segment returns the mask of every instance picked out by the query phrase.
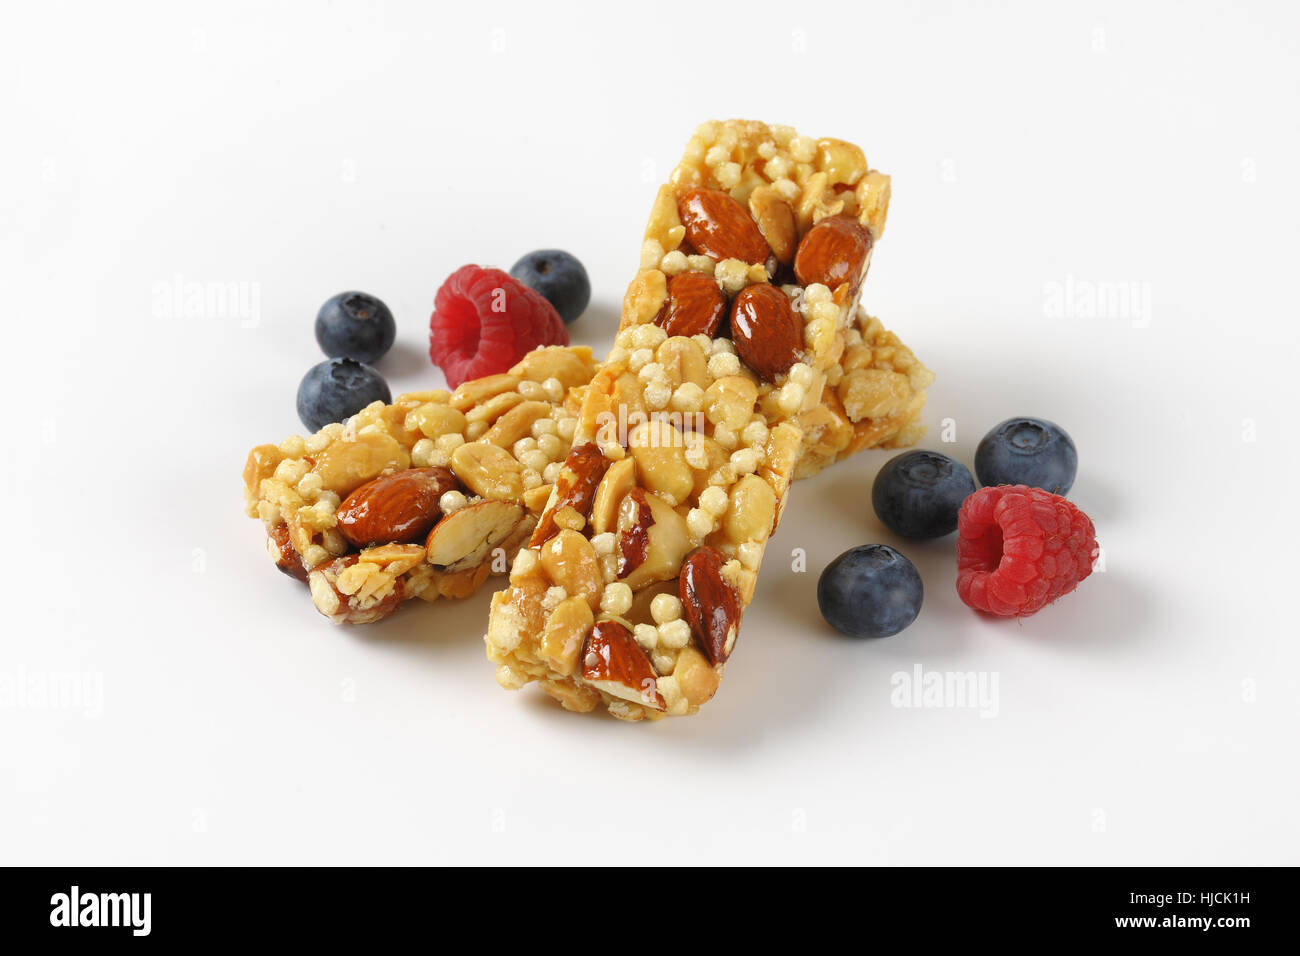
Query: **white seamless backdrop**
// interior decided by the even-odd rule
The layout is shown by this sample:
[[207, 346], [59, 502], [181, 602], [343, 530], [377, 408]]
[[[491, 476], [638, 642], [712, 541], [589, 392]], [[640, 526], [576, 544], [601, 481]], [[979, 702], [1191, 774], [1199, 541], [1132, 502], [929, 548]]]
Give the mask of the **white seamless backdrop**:
[[[694, 4], [689, 25], [624, 4], [212, 4], [203, 12], [166, 3], [7, 5], [0, 37], [0, 284], [6, 343], [6, 620], [0, 644], [0, 859], [11, 863], [470, 862], [1297, 863], [1297, 708], [1295, 439], [1300, 55], [1296, 6], [1280, 3]], [[981, 619], [956, 600], [953, 542], [899, 543], [875, 521], [868, 488], [886, 453], [868, 453], [797, 487], [720, 694], [697, 718], [637, 727], [563, 713], [533, 690], [508, 695], [496, 686], [481, 643], [489, 597], [410, 608], [366, 630], [332, 629], [266, 560], [259, 526], [241, 515], [239, 472], [248, 447], [296, 432], [295, 385], [319, 356], [310, 322], [325, 297], [351, 287], [384, 297], [399, 318], [399, 344], [379, 365], [396, 391], [441, 383], [425, 354], [428, 310], [441, 279], [466, 261], [507, 266], [530, 248], [563, 246], [587, 262], [595, 296], [573, 339], [606, 349], [653, 195], [698, 121], [750, 115], [860, 142], [874, 165], [894, 175], [894, 202], [864, 299], [936, 371], [926, 443], [968, 461], [985, 430], [1013, 413], [1048, 416], [1073, 433], [1082, 461], [1073, 496], [1098, 525], [1106, 568], [1058, 605], [1020, 623]], [[816, 575], [838, 552], [870, 540], [899, 545], [921, 569], [928, 593], [918, 622], [890, 640], [860, 643], [831, 634], [816, 611]]]

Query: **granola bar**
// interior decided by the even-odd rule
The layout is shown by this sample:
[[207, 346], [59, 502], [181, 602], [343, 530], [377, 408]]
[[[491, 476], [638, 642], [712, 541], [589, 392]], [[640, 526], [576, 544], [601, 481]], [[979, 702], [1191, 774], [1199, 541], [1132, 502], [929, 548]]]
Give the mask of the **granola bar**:
[[[408, 599], [466, 598], [493, 573], [503, 574], [532, 531], [570, 448], [584, 391], [596, 369], [589, 349], [550, 347], [529, 354], [507, 374], [464, 383], [454, 394], [443, 390], [402, 394], [390, 405], [374, 404], [344, 424], [330, 425], [310, 437], [292, 436], [276, 445], [261, 445], [250, 452], [244, 470], [245, 513], [264, 522], [270, 559], [287, 575], [311, 584], [313, 602], [332, 622], [358, 624], [380, 620]], [[805, 413], [805, 442], [798, 478], [865, 447], [887, 419], [851, 418], [841, 402], [828, 392], [826, 408]], [[841, 363], [846, 374], [861, 369], [912, 369], [914, 374], [929, 374], [879, 321], [861, 313]], [[490, 485], [477, 468], [485, 459], [505, 460], [493, 450], [477, 448], [456, 457], [458, 448], [485, 441], [507, 449], [520, 468], [519, 492], [512, 481]], [[360, 501], [370, 527], [356, 527]]]
[[614, 716], [630, 720], [695, 713], [715, 692], [737, 638], [743, 611], [752, 600], [766, 542], [781, 517], [791, 481], [857, 449], [915, 440], [929, 374], [899, 341], [859, 312], [858, 299], [875, 241], [883, 231], [889, 196], [889, 178], [869, 168], [860, 149], [841, 140], [804, 138], [788, 128], [731, 120], [702, 125], [654, 202], [637, 273], [625, 297], [616, 345], [585, 391], [571, 448], [531, 538], [514, 560], [508, 587], [494, 595], [486, 642], [500, 684], [513, 690], [535, 680], [567, 709], [584, 712], [603, 705]]
[[572, 442], [583, 388], [596, 368], [590, 348], [552, 346], [530, 351], [510, 372], [465, 382], [453, 392], [442, 390], [402, 394], [392, 404], [374, 403], [344, 423], [328, 425], [310, 437], [293, 436], [276, 445], [260, 445], [250, 452], [243, 472], [246, 513], [265, 523], [269, 556], [283, 572], [308, 583], [315, 607], [336, 623], [370, 623], [388, 615], [404, 600], [468, 597], [494, 571], [506, 571], [506, 559], [529, 537]]

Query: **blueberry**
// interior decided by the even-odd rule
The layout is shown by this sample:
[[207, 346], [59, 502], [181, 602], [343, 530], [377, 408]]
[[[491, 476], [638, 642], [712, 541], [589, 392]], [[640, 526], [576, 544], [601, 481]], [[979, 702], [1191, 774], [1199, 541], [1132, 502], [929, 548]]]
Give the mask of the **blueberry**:
[[591, 287], [587, 273], [581, 262], [571, 254], [561, 250], [549, 249], [531, 252], [519, 260], [509, 271], [512, 276], [540, 293], [552, 304], [566, 324], [572, 323], [582, 314], [590, 301]]
[[906, 557], [887, 545], [871, 544], [850, 549], [839, 556], [823, 571], [818, 584], [818, 602], [823, 617], [829, 624], [847, 635], [859, 637], [887, 637], [902, 631], [916, 619], [922, 605], [923, 587], [919, 573]]
[[349, 291], [340, 293], [327, 300], [319, 310], [315, 324], [315, 334], [319, 345], [327, 356], [348, 358], [360, 363], [373, 363], [386, 354], [393, 344], [396, 336], [396, 325], [391, 311], [380, 299], [362, 292]]
[[877, 474], [872, 489], [872, 504], [878, 518], [890, 530], [904, 538], [925, 539], [943, 537], [957, 529], [958, 511], [965, 498], [976, 490], [974, 480], [966, 466], [948, 456], [933, 451], [917, 450], [901, 454], [888, 461]]
[[1077, 468], [1077, 450], [1070, 436], [1054, 422], [1028, 417], [1017, 417], [1002, 422], [988, 433], [978, 445], [975, 457], [975, 471], [982, 485], [1018, 484], [1041, 488], [1052, 493], [1064, 495], [1069, 491], [1075, 479]]
[[341, 422], [375, 401], [391, 402], [391, 394], [387, 382], [372, 368], [348, 358], [331, 358], [311, 368], [302, 379], [297, 394], [297, 410], [302, 423], [313, 432], [330, 423]]

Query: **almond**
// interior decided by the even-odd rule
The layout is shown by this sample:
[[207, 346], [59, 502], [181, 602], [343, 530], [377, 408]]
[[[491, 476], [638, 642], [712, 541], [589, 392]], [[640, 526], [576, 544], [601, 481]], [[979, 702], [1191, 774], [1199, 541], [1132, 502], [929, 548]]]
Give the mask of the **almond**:
[[581, 662], [581, 675], [584, 681], [613, 696], [659, 710], [666, 710], [666, 704], [657, 687], [656, 677], [650, 661], [626, 626], [614, 620], [604, 620], [596, 623], [586, 641]]
[[492, 551], [510, 536], [524, 517], [524, 508], [517, 503], [492, 499], [484, 499], [456, 510], [442, 519], [429, 533], [426, 544], [428, 562], [443, 571], [454, 572], [478, 566], [488, 559]]
[[410, 543], [421, 540], [442, 517], [438, 499], [447, 491], [459, 489], [460, 484], [450, 470], [443, 466], [408, 470], [377, 478], [356, 489], [340, 505], [336, 514], [339, 530], [352, 545], [359, 547], [390, 543]]
[[650, 529], [654, 522], [644, 489], [634, 487], [622, 500], [618, 512], [618, 547], [619, 551], [618, 578], [625, 578], [643, 564], [648, 554]]
[[616, 576], [635, 591], [655, 582], [672, 579], [677, 576], [682, 559], [690, 549], [690, 535], [685, 519], [657, 495], [635, 487], [620, 503], [617, 523], [619, 560]]
[[390, 615], [405, 598], [404, 581], [399, 578], [391, 582], [391, 588], [377, 598], [372, 594], [346, 593], [338, 587], [338, 578], [360, 562], [359, 555], [350, 555], [329, 561], [313, 569], [307, 577], [313, 602], [320, 612], [335, 624], [359, 624], [372, 623]]
[[794, 257], [797, 244], [797, 224], [793, 209], [772, 186], [760, 186], [750, 194], [748, 202], [749, 209], [760, 231], [778, 262], [788, 265]]
[[655, 324], [664, 329], [669, 336], [715, 335], [726, 313], [726, 297], [713, 277], [704, 272], [682, 272], [668, 281], [668, 298], [655, 320]]
[[598, 486], [593, 499], [590, 519], [592, 535], [615, 530], [619, 506], [623, 499], [635, 486], [635, 461], [629, 456], [611, 464], [606, 471]]
[[766, 381], [772, 382], [798, 361], [802, 340], [801, 328], [786, 294], [770, 284], [756, 284], [747, 287], [736, 296], [731, 313], [731, 338], [739, 357]]
[[564, 507], [570, 507], [584, 518], [589, 515], [597, 487], [610, 464], [595, 443], [587, 442], [573, 447], [566, 458], [564, 466], [555, 483], [554, 503], [543, 515], [532, 537], [531, 546], [540, 546], [556, 533], [555, 514]]
[[684, 614], [698, 643], [711, 663], [715, 665], [725, 662], [733, 649], [741, 618], [740, 605], [735, 591], [722, 575], [722, 568], [726, 559], [717, 550], [703, 545], [691, 551], [684, 560], [679, 580], [679, 594]]
[[765, 263], [769, 255], [768, 244], [745, 208], [724, 191], [708, 189], [694, 189], [678, 198], [678, 211], [688, 240], [697, 252], [718, 260], [735, 258], [752, 265]]
[[809, 230], [800, 243], [794, 262], [795, 275], [803, 286], [820, 283], [833, 290], [844, 283], [848, 283], [850, 295], [855, 295], [863, 278], [862, 274], [872, 245], [872, 239], [870, 231], [855, 219], [845, 216], [837, 216], [821, 220]]
[[271, 529], [268, 535], [267, 549], [277, 568], [287, 575], [303, 582], [307, 582], [307, 572], [303, 565], [300, 557], [290, 543], [288, 525], [282, 521]]

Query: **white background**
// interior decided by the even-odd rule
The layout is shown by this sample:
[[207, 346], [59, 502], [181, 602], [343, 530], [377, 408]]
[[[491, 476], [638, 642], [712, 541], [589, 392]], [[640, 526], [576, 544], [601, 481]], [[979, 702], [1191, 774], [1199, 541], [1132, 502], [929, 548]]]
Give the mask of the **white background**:
[[[0, 260], [6, 429], [0, 736], [0, 861], [11, 863], [468, 862], [1297, 863], [1297, 700], [1295, 440], [1300, 55], [1295, 5], [1241, 4], [744, 4], [669, 6], [614, 4], [564, 12], [559, 4], [367, 4], [212, 4], [202, 15], [167, 4], [6, 4], [0, 39]], [[502, 692], [481, 647], [488, 598], [412, 607], [366, 630], [333, 629], [266, 559], [260, 525], [243, 517], [239, 474], [248, 447], [299, 431], [293, 400], [300, 375], [321, 358], [311, 332], [316, 307], [333, 292], [356, 287], [384, 297], [400, 321], [399, 345], [380, 365], [396, 391], [441, 384], [425, 355], [428, 310], [441, 279], [466, 261], [507, 266], [533, 247], [567, 247], [587, 262], [596, 292], [574, 340], [606, 348], [653, 194], [701, 119], [755, 116], [858, 142], [894, 180], [894, 203], [864, 299], [936, 371], [927, 444], [969, 460], [982, 433], [1014, 413], [1051, 417], [1074, 434], [1082, 462], [1073, 497], [1097, 522], [1107, 568], [1057, 605], [1019, 624], [980, 618], [956, 600], [952, 542], [899, 543], [875, 522], [867, 494], [885, 453], [868, 453], [797, 488], [720, 694], [697, 718], [637, 726], [564, 713], [535, 691]], [[873, 540], [900, 545], [920, 567], [928, 592], [919, 621], [891, 640], [859, 643], [830, 633], [815, 607], [816, 573], [840, 551]], [[891, 675], [921, 667], [998, 678], [997, 716], [966, 708], [908, 709], [891, 705]], [[236, 283], [259, 298], [250, 314], [175, 311], [166, 288]], [[98, 706], [41, 709], [29, 689], [59, 673], [87, 673], [104, 691]], [[1085, 296], [1118, 283], [1139, 292], [1132, 305], [1090, 314]], [[791, 549], [807, 549], [808, 573], [791, 571]], [[940, 442], [942, 419], [953, 419], [956, 443]]]

